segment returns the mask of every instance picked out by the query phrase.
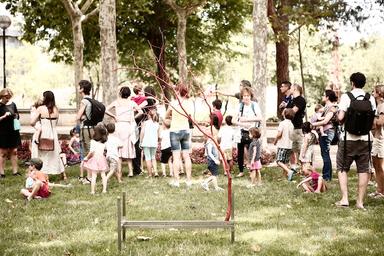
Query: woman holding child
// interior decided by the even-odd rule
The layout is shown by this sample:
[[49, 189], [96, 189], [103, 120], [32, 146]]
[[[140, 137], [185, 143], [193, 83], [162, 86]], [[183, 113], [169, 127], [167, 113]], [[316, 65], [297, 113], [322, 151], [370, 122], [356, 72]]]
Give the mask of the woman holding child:
[[319, 142], [321, 150], [321, 154], [323, 161], [323, 167], [322, 171], [324, 180], [329, 181], [332, 179], [332, 164], [330, 156], [330, 146], [333, 139], [335, 135], [335, 130], [333, 124], [336, 117], [337, 107], [337, 97], [334, 91], [330, 90], [325, 90], [323, 97], [323, 101], [325, 104], [323, 115], [324, 119], [323, 120], [312, 123], [314, 127], [318, 126], [323, 126], [323, 135], [319, 137]]
[[62, 174], [64, 179], [66, 179], [64, 165], [60, 157], [61, 148], [59, 143], [58, 136], [56, 129], [56, 126], [58, 122], [59, 115], [59, 111], [55, 103], [55, 97], [52, 91], [45, 91], [43, 94], [43, 101], [41, 106], [37, 107], [31, 118], [31, 125], [34, 126], [40, 121], [41, 125], [40, 137], [43, 138], [53, 139], [54, 143], [54, 147], [53, 151], [38, 150], [38, 154], [39, 158], [43, 161], [43, 166], [41, 171], [46, 174]]

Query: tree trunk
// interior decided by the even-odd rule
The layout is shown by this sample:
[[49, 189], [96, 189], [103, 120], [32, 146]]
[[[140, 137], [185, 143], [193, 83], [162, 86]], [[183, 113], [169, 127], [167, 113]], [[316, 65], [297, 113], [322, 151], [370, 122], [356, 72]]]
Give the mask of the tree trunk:
[[153, 31], [148, 39], [151, 45], [152, 51], [156, 58], [157, 71], [157, 75], [156, 79], [162, 90], [165, 102], [166, 109], [168, 107], [168, 103], [171, 99], [171, 91], [169, 87], [169, 79], [168, 75], [166, 71], [165, 50], [165, 41], [164, 41], [161, 33], [155, 32]]
[[103, 89], [103, 102], [106, 104], [112, 103], [111, 102], [116, 99], [117, 89], [117, 56], [116, 33], [116, 4], [114, 0], [102, 0], [100, 3], [99, 24], [100, 28], [101, 52], [101, 86]]
[[180, 11], [177, 13], [178, 19], [178, 24], [177, 35], [176, 40], [177, 38], [178, 59], [179, 79], [179, 80], [182, 84], [186, 84], [188, 76], [187, 63], [186, 39], [186, 31], [187, 19], [187, 15], [185, 11]]
[[278, 42], [276, 42], [276, 67], [277, 89], [277, 95], [278, 95], [276, 108], [277, 114], [280, 118], [281, 114], [278, 106], [284, 96], [284, 95], [281, 94], [280, 90], [280, 86], [283, 81], [289, 81], [289, 71], [288, 67], [289, 63], [289, 39], [287, 38], [286, 40], [282, 40]]
[[[267, 5], [267, 0], [254, 0], [253, 5], [253, 50], [254, 54], [253, 59], [253, 84], [257, 93], [260, 107], [263, 115], [262, 126], [262, 134], [265, 134], [266, 128], [265, 122], [266, 104], [266, 97], [267, 75], [267, 33], [268, 28]], [[266, 145], [266, 136], [262, 136], [264, 137], [263, 144]]]
[[76, 107], [78, 110], [79, 106], [79, 96], [78, 87], [79, 81], [83, 79], [83, 56], [84, 42], [82, 28], [81, 17], [75, 17], [71, 19], [72, 23], [73, 40], [74, 48], [74, 58], [75, 80], [76, 102]]

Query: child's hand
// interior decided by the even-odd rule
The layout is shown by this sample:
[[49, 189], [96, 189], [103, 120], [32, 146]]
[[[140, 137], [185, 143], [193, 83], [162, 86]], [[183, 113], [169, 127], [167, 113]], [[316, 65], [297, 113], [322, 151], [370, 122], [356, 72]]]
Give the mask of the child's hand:
[[220, 165], [220, 161], [219, 160], [215, 160], [215, 164]]

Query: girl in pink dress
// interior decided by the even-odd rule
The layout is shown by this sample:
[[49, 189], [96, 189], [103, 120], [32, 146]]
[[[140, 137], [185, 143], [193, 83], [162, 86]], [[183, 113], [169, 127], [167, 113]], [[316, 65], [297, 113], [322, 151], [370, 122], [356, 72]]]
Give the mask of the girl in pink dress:
[[106, 172], [108, 168], [107, 162], [106, 158], [104, 154], [105, 148], [105, 143], [107, 140], [107, 132], [104, 125], [97, 125], [94, 129], [94, 133], [93, 138], [90, 143], [90, 150], [88, 154], [84, 159], [84, 168], [91, 172], [92, 175], [91, 180], [91, 194], [95, 194], [96, 180], [99, 172], [102, 179], [103, 190], [102, 193], [106, 193], [107, 189], [107, 181]]

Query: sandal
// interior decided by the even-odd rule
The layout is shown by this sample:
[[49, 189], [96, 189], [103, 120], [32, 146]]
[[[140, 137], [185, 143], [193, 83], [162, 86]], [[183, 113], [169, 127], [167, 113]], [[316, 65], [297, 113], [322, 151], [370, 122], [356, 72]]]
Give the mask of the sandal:
[[372, 198], [376, 198], [376, 196], [381, 195], [383, 196], [384, 195], [379, 192], [375, 191], [376, 192], [369, 193], [368, 196]]
[[339, 201], [338, 200], [335, 204], [336, 207], [343, 208], [348, 208], [349, 206], [349, 204], [343, 204]]

